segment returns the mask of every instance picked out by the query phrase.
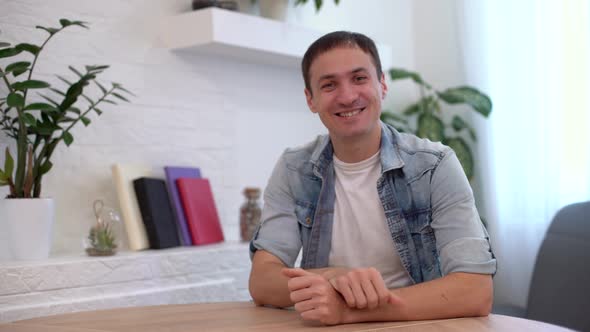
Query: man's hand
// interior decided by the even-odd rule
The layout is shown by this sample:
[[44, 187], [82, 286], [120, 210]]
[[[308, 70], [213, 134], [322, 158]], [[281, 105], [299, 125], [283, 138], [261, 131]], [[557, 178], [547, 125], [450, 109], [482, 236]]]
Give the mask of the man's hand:
[[351, 270], [344, 274], [334, 277], [329, 280], [330, 284], [343, 296], [347, 304], [350, 308], [365, 309], [374, 309], [380, 306], [388, 304], [395, 304], [402, 301], [388, 290], [382, 277], [379, 271], [374, 268], [359, 268]]
[[332, 325], [345, 323], [345, 319], [349, 309], [344, 301], [328, 281], [325, 277], [298, 268], [294, 269], [286, 268], [282, 270], [283, 275], [289, 277], [288, 286], [290, 293], [290, 298], [295, 304], [295, 308], [304, 320], [318, 321], [327, 325]]

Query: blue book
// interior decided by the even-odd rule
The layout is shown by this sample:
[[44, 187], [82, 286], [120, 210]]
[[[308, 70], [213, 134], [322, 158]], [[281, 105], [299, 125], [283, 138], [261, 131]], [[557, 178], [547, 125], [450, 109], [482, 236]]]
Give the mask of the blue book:
[[186, 246], [190, 246], [194, 244], [191, 239], [190, 231], [187, 224], [183, 207], [177, 186], [176, 181], [179, 178], [201, 178], [200, 169], [192, 167], [187, 167], [165, 166], [164, 168], [166, 176], [166, 183], [172, 208], [177, 226], [181, 245]]

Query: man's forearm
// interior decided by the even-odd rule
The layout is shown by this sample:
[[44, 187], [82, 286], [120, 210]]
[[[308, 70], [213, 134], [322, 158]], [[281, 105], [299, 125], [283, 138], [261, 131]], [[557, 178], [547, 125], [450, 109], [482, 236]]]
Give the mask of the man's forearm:
[[289, 279], [280, 272], [284, 268], [283, 264], [276, 262], [270, 262], [266, 261], [255, 264], [256, 258], [255, 256], [250, 276], [249, 285], [250, 294], [257, 305], [270, 305], [280, 307], [288, 307], [293, 305], [293, 303], [290, 299], [290, 294], [287, 285]]
[[491, 310], [493, 299], [493, 289], [491, 276], [465, 273], [454, 273], [439, 279], [391, 291], [400, 298], [400, 303], [382, 306], [372, 310], [366, 309], [350, 309], [345, 319], [346, 323], [373, 321], [390, 321], [436, 319], [459, 317], [480, 316], [488, 315]]

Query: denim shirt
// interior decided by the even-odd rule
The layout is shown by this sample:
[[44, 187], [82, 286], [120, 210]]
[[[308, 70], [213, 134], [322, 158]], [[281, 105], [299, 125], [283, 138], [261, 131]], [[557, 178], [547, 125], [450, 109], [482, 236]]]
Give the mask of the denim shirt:
[[[479, 218], [471, 189], [455, 153], [449, 147], [407, 134], [399, 133], [391, 126], [381, 123], [382, 129], [380, 155], [382, 174], [375, 186], [383, 207], [391, 238], [405, 268], [414, 283], [428, 281], [453, 272], [465, 272], [487, 274], [494, 274], [496, 270], [496, 261], [491, 249], [488, 235]], [[277, 162], [264, 193], [264, 204], [261, 223], [250, 244], [251, 258], [256, 250], [265, 250], [279, 258], [287, 266], [293, 266], [301, 249], [302, 253], [301, 267], [305, 269], [327, 267], [331, 243], [335, 196], [334, 184], [333, 147], [327, 134], [302, 147], [286, 150]]]

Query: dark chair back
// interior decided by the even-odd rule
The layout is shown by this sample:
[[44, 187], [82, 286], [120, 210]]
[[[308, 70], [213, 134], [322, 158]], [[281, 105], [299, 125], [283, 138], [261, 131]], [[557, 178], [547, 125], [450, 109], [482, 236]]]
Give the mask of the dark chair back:
[[590, 331], [590, 202], [571, 204], [563, 208], [555, 215], [542, 243], [537, 257], [530, 286], [526, 316], [526, 318], [550, 323], [582, 331]]

